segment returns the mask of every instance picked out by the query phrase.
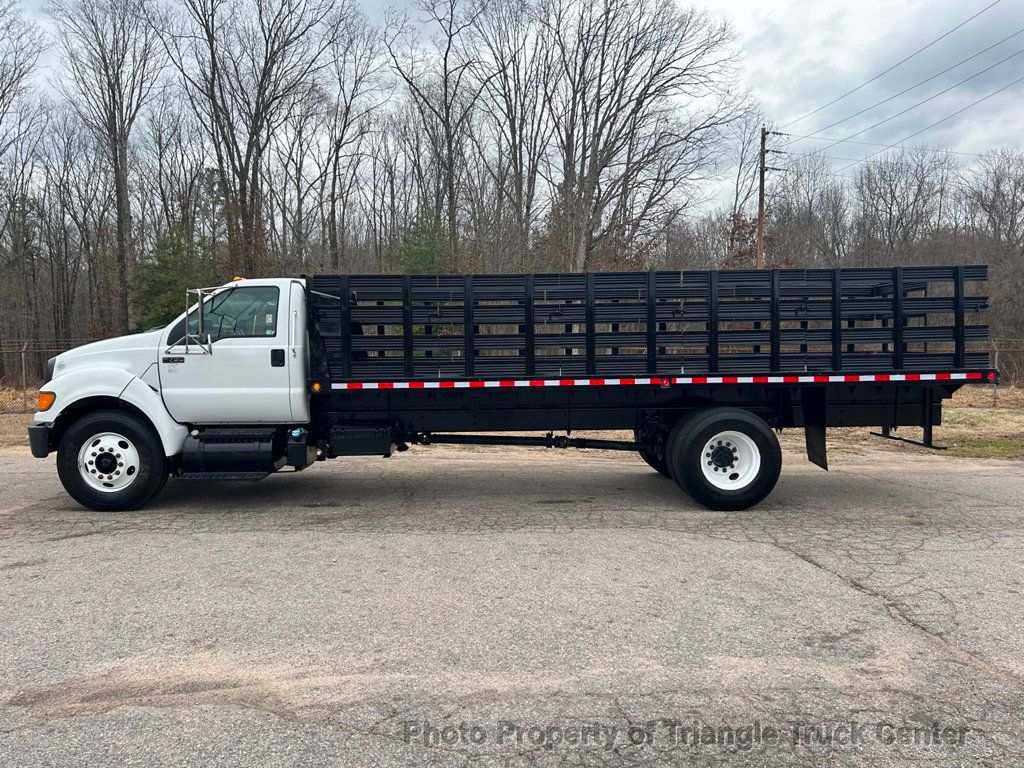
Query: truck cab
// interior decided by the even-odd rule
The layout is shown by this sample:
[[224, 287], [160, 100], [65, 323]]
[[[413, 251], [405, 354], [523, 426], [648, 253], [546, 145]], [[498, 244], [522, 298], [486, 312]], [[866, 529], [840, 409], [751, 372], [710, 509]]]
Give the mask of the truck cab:
[[[190, 291], [194, 304], [164, 328], [86, 344], [49, 360], [49, 381], [40, 389], [39, 410], [29, 431], [32, 454], [41, 458], [57, 450], [60, 479], [75, 499], [97, 509], [125, 509], [139, 507], [159, 491], [172, 471], [181, 473], [187, 462], [188, 442], [212, 428], [229, 426], [244, 439], [241, 444], [258, 444], [270, 425], [279, 444], [282, 427], [301, 427], [309, 421], [307, 312], [303, 279], [239, 279], [221, 286]], [[194, 475], [229, 474], [218, 462], [200, 458], [192, 467]], [[247, 461], [237, 455], [234, 467]]]

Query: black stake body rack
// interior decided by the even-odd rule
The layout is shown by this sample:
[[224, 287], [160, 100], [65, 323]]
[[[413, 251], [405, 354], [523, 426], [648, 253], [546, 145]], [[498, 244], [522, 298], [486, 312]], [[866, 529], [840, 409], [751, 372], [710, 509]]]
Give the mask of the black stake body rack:
[[316, 367], [333, 381], [424, 381], [522, 377], [552, 378], [582, 376], [669, 376], [710, 374], [942, 372], [988, 368], [988, 327], [975, 321], [987, 307], [985, 265], [884, 268], [812, 269], [500, 275], [314, 275], [307, 280]]

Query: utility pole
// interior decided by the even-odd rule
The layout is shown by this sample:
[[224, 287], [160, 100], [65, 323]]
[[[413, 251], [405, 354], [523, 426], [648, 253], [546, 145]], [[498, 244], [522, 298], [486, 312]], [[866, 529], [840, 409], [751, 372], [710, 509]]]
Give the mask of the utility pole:
[[766, 127], [762, 125], [760, 140], [759, 163], [759, 188], [757, 234], [755, 268], [764, 269], [765, 212], [765, 187], [766, 165], [766, 145], [768, 133]]
[[759, 159], [759, 188], [757, 234], [755, 261], [755, 268], [762, 270], [765, 266], [764, 252], [765, 238], [765, 216], [766, 212], [765, 193], [766, 170], [780, 171], [784, 169], [768, 167], [766, 163], [766, 157], [768, 153], [780, 151], [767, 149], [767, 140], [769, 135], [785, 135], [779, 132], [770, 131], [763, 125], [761, 131]]

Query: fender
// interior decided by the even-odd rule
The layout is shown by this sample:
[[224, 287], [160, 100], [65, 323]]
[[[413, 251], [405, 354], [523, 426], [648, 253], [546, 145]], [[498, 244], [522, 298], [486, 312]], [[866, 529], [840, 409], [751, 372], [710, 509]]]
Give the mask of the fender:
[[123, 401], [137, 408], [150, 422], [158, 434], [167, 456], [179, 454], [189, 430], [171, 418], [159, 394], [137, 377], [122, 369], [98, 366], [89, 368], [74, 368], [65, 375], [59, 376], [47, 383], [42, 389], [55, 394], [56, 398], [52, 409], [35, 414], [34, 423], [52, 425], [61, 414], [76, 403], [91, 397], [112, 397]]

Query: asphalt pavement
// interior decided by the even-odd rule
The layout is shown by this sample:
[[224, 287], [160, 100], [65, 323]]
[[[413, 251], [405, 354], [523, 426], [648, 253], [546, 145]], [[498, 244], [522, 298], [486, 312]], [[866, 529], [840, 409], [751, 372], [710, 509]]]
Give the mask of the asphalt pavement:
[[253, 484], [172, 482], [148, 511], [116, 515], [81, 510], [61, 491], [51, 458], [38, 462], [20, 448], [0, 451], [0, 766], [132, 766], [649, 765], [1021, 765], [1024, 754], [1024, 462], [939, 458], [913, 449], [833, 455], [833, 472], [825, 473], [788, 451], [780, 486], [759, 508], [741, 513], [709, 513], [630, 454], [522, 449], [467, 450], [442, 446], [415, 449], [393, 458], [340, 460]]

